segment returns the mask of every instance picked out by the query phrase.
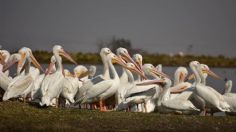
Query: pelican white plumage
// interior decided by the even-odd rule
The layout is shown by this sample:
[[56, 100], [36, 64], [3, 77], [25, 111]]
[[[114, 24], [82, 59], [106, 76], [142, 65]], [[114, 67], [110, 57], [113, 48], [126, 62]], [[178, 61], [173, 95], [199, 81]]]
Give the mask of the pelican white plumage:
[[[24, 47], [19, 50], [19, 54], [21, 55], [21, 59], [19, 60], [17, 68], [18, 70], [23, 68], [24, 69], [25, 69], [24, 73], [21, 74], [13, 79], [11, 83], [9, 84], [7, 89], [5, 93], [4, 94], [3, 99], [4, 101], [9, 99], [12, 98], [22, 96], [24, 100], [29, 93], [30, 93], [34, 86], [34, 76], [31, 76], [33, 75], [28, 72], [30, 72], [30, 68], [31, 60], [35, 66], [43, 71], [42, 68], [33, 55], [31, 49]], [[39, 74], [39, 72], [38, 72], [34, 75]]]
[[230, 105], [230, 110], [232, 111], [228, 112], [227, 113], [227, 114], [232, 115], [236, 115], [236, 101], [235, 103], [236, 99], [236, 93], [231, 93], [232, 86], [233, 84], [232, 80], [228, 80], [225, 84], [225, 93], [223, 95], [225, 101]]
[[[124, 95], [123, 95], [125, 90], [128, 88], [126, 88], [127, 84], [129, 84], [128, 78], [129, 78], [127, 74], [127, 69], [124, 67], [122, 67], [122, 73], [120, 77], [120, 85], [116, 93], [116, 100], [117, 105], [121, 103], [123, 99]], [[138, 65], [135, 62], [130, 56], [127, 50], [127, 49], [121, 47], [116, 50], [117, 51], [117, 55], [124, 59], [125, 61], [133, 63], [134, 66], [135, 64], [136, 68], [139, 68], [140, 69]]]
[[[44, 105], [49, 106], [51, 102], [55, 97], [57, 100], [62, 90], [62, 87], [64, 78], [63, 71], [62, 60], [61, 56], [63, 56], [69, 60], [70, 61], [76, 64], [76, 62], [71, 58], [69, 54], [66, 53], [62, 47], [63, 46], [57, 45], [56, 44], [53, 48], [53, 54], [56, 60], [56, 72], [55, 72], [52, 74], [47, 74], [44, 80], [43, 80], [41, 88], [42, 92], [42, 96], [40, 104], [42, 106]], [[53, 64], [50, 64], [48, 70], [48, 72], [50, 72], [52, 68]], [[57, 107], [58, 105], [58, 100], [56, 103]]]
[[172, 99], [170, 98], [170, 94], [171, 80], [167, 78], [162, 78], [164, 79], [158, 79], [144, 82], [139, 84], [140, 85], [144, 85], [158, 83], [161, 85], [163, 85], [163, 90], [159, 96], [157, 103], [157, 110], [162, 113], [176, 112], [176, 111], [180, 113], [184, 113], [186, 114], [190, 112], [188, 111], [200, 111], [188, 100], [183, 100], [178, 98]]
[[[7, 88], [9, 83], [10, 83], [12, 79], [13, 78], [9, 77], [9, 71], [6, 71], [4, 72], [6, 65], [9, 60], [10, 56], [9, 58], [10, 53], [8, 51], [4, 50], [0, 50], [0, 88], [2, 88], [5, 92]], [[13, 55], [12, 58], [17, 59], [18, 59], [19, 61], [20, 57], [19, 55], [18, 58], [15, 58], [16, 57], [15, 54], [13, 58]]]
[[[130, 104], [144, 104], [144, 112], [150, 112], [154, 111], [155, 105], [154, 99], [155, 100], [156, 100], [160, 91], [159, 86], [155, 84], [149, 85], [141, 85], [139, 84], [143, 84], [147, 81], [149, 81], [150, 80], [146, 80], [141, 82], [135, 82], [138, 83], [138, 86], [132, 88], [127, 90], [126, 95], [125, 93], [126, 102]], [[167, 75], [161, 72], [157, 71], [157, 69], [151, 64], [144, 64], [143, 69], [144, 72], [148, 75], [155, 76], [153, 77], [159, 78], [159, 76], [162, 77], [168, 77]], [[151, 107], [149, 108], [147, 108], [147, 103], [149, 100], [153, 100], [152, 101], [149, 106]]]
[[88, 78], [91, 79], [95, 76], [96, 72], [96, 66], [94, 65], [89, 66], [89, 70], [88, 68], [90, 74], [89, 74]]
[[[3, 66], [8, 62], [11, 55], [10, 54], [7, 50], [0, 50], [0, 62]], [[3, 73], [7, 76], [9, 76], [9, 71], [7, 70]], [[3, 70], [3, 69], [2, 68], [2, 70]]]
[[176, 97], [181, 97], [182, 99], [186, 98], [187, 99], [191, 96], [192, 92], [193, 91], [189, 92], [182, 92], [184, 91], [191, 87], [192, 85], [191, 83], [187, 82], [185, 82], [186, 76], [187, 78], [188, 73], [187, 69], [184, 67], [178, 67], [174, 75], [174, 84], [170, 89], [170, 90], [172, 94], [170, 96], [171, 100], [172, 99]]
[[112, 74], [114, 78], [98, 82], [99, 83], [93, 83], [95, 84], [91, 86], [93, 87], [89, 87], [86, 92], [83, 98], [81, 103], [90, 103], [99, 101], [100, 109], [102, 111], [106, 111], [106, 109], [107, 108], [103, 107], [103, 101], [108, 98], [115, 94], [118, 87], [120, 83], [119, 77], [117, 73], [115, 68], [112, 63], [117, 63], [123, 66], [124, 66], [124, 62], [120, 60], [122, 59], [118, 57], [115, 54], [111, 53], [107, 55], [107, 62], [111, 70]]
[[79, 65], [74, 68], [74, 76], [67, 76], [65, 77], [61, 94], [66, 100], [66, 104], [74, 103], [75, 101], [74, 102], [74, 97], [77, 92], [79, 88], [80, 87], [82, 86], [82, 82], [78, 79], [82, 77], [80, 76], [87, 76], [89, 72], [88, 73], [88, 69], [85, 66], [81, 65]]
[[[230, 111], [230, 107], [226, 101], [224, 99], [222, 95], [217, 92], [218, 91], [213, 90], [213, 88], [209, 86], [207, 86], [201, 83], [201, 79], [202, 80], [204, 79], [203, 75], [202, 68], [199, 62], [195, 61], [193, 61], [189, 64], [195, 76], [196, 81], [197, 80], [195, 85], [194, 93], [202, 98], [206, 101], [206, 103], [219, 109], [219, 110], [224, 112], [227, 111], [229, 112]], [[207, 68], [207, 72], [215, 76], [218, 76], [216, 75], [208, 69]]]
[[84, 82], [83, 85], [78, 91], [75, 96], [75, 99], [76, 103], [80, 103], [85, 95], [88, 88], [93, 87], [93, 85], [102, 81], [110, 79], [109, 67], [107, 61], [107, 55], [111, 53], [111, 50], [108, 48], [102, 48], [100, 52], [100, 54], [103, 64], [104, 68], [103, 70], [103, 74], [99, 75], [98, 75], [90, 80]]
[[46, 71], [46, 73], [45, 75], [45, 73], [44, 73], [40, 75], [35, 79], [34, 84], [35, 85], [32, 91], [31, 90], [31, 94], [32, 100], [37, 99], [41, 99], [42, 95], [41, 85], [45, 77], [46, 74], [48, 74], [51, 74], [55, 72], [56, 71], [56, 67], [55, 66], [56, 60], [54, 56], [52, 56], [50, 60], [50, 64], [54, 66], [49, 66], [53, 68], [51, 70], [50, 68], [50, 72], [48, 68]]

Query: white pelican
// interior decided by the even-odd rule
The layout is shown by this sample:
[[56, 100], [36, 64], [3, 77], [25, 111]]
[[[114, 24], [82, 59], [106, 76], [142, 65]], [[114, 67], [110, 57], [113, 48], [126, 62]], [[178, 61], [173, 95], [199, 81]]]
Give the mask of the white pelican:
[[83, 85], [78, 91], [75, 96], [75, 100], [77, 104], [78, 103], [81, 101], [85, 94], [88, 88], [92, 87], [94, 84], [99, 82], [102, 81], [110, 79], [109, 67], [107, 61], [107, 55], [111, 53], [111, 50], [108, 48], [102, 48], [100, 52], [100, 54], [104, 67], [103, 74], [99, 75], [98, 75], [90, 80], [84, 82]]
[[126, 63], [126, 68], [124, 69], [128, 77], [128, 82], [122, 85], [122, 87], [125, 87], [120, 91], [119, 96], [121, 102], [118, 105], [117, 111], [118, 110], [122, 110], [128, 108], [131, 104], [131, 102], [128, 102], [126, 101], [124, 95], [125, 97], [126, 91], [129, 89], [133, 89], [131, 88], [136, 87], [135, 81], [132, 73], [131, 72], [131, 71], [139, 75], [144, 77], [145, 79], [145, 77], [142, 72], [139, 71], [136, 66], [132, 63]]
[[[5, 93], [4, 94], [3, 99], [4, 101], [9, 99], [12, 98], [22, 96], [24, 100], [29, 93], [30, 93], [34, 86], [34, 77], [31, 75], [33, 74], [29, 74], [30, 70], [30, 66], [31, 62], [32, 61], [35, 66], [43, 71], [42, 68], [33, 55], [31, 50], [28, 48], [24, 47], [19, 50], [19, 54], [21, 55], [21, 58], [18, 63], [17, 69], [22, 71], [22, 69], [25, 69], [24, 73], [19, 75], [20, 76], [15, 77], [10, 84], [9, 84], [7, 89]], [[38, 73], [35, 74], [39, 74], [39, 71]]]
[[[143, 58], [141, 54], [134, 54], [133, 57], [134, 60], [137, 64], [140, 70], [141, 69], [142, 69], [143, 64], [142, 60], [143, 62]], [[136, 81], [138, 82], [142, 80], [140, 76], [138, 74], [138, 77]]]
[[178, 67], [174, 75], [174, 84], [170, 89], [170, 90], [172, 94], [171, 93], [171, 98], [174, 98], [178, 96], [184, 96], [182, 95], [189, 96], [190, 96], [192, 92], [190, 93], [186, 92], [182, 94], [181, 92], [185, 91], [186, 90], [192, 86], [192, 84], [188, 82], [185, 82], [186, 76], [187, 78], [188, 73], [187, 69], [184, 67]]
[[[205, 80], [204, 79], [202, 68], [199, 62], [195, 61], [193, 61], [189, 64], [195, 76], [196, 84], [194, 84], [194, 93], [199, 96], [206, 101], [206, 102], [209, 107], [213, 107], [212, 106], [219, 109], [221, 111], [225, 112], [225, 111], [229, 112], [230, 111], [230, 107], [226, 101], [224, 100], [223, 96], [213, 89], [212, 87], [204, 85], [205, 84], [201, 83], [201, 80]], [[208, 73], [219, 78], [218, 76], [211, 71], [209, 70], [211, 69], [205, 69]]]
[[0, 88], [2, 88], [5, 92], [7, 88], [9, 83], [11, 82], [12, 78], [7, 75], [9, 75], [9, 71], [5, 71], [6, 67], [5, 69], [7, 63], [9, 60], [10, 53], [8, 51], [4, 50], [0, 50]]
[[157, 79], [149, 81], [146, 81], [138, 84], [141, 85], [154, 84], [156, 83], [163, 86], [163, 90], [160, 94], [158, 98], [157, 105], [157, 110], [162, 113], [177, 112], [181, 113], [186, 113], [186, 114], [190, 111], [200, 111], [188, 100], [183, 100], [178, 98], [172, 99], [170, 99], [170, 94], [171, 80], [167, 78], [162, 78], [164, 79]]
[[112, 74], [114, 78], [112, 79], [102, 80], [104, 81], [93, 82], [93, 85], [89, 85], [91, 86], [87, 88], [86, 92], [82, 98], [80, 99], [82, 99], [81, 103], [91, 103], [99, 101], [100, 109], [102, 111], [106, 111], [106, 109], [107, 108], [103, 107], [103, 101], [108, 98], [115, 94], [116, 90], [117, 90], [120, 83], [119, 77], [115, 69], [115, 68], [112, 63], [117, 63], [123, 66], [124, 66], [124, 62], [120, 60], [122, 59], [118, 57], [115, 54], [111, 53], [109, 55], [108, 53], [107, 60], [106, 58], [109, 67], [110, 67]]
[[[149, 112], [154, 111], [155, 105], [154, 99], [155, 100], [156, 100], [158, 96], [160, 90], [158, 85], [154, 84], [152, 85], [139, 85], [130, 89], [128, 89], [125, 95], [126, 101], [126, 103], [133, 104], [144, 104], [144, 112]], [[157, 71], [157, 69], [151, 64], [145, 64], [144, 63], [143, 70], [146, 74], [150, 76], [150, 75], [156, 77], [156, 78], [163, 77], [168, 77], [167, 75], [162, 72]], [[147, 102], [150, 101], [151, 99], [152, 101], [149, 107], [151, 107], [150, 110], [147, 106]], [[138, 85], [140, 83], [144, 83], [149, 80], [144, 80], [146, 81], [138, 82], [137, 81]]]
[[42, 95], [41, 91], [42, 92], [40, 88], [41, 88], [41, 83], [42, 85], [43, 80], [45, 77], [46, 74], [48, 74], [51, 74], [55, 72], [56, 71], [56, 67], [55, 66], [56, 60], [54, 56], [52, 56], [50, 60], [50, 64], [54, 66], [48, 66], [53, 68], [51, 70], [50, 68], [50, 72], [48, 68], [46, 71], [46, 73], [45, 75], [45, 73], [44, 73], [40, 75], [35, 79], [34, 84], [35, 85], [33, 91], [32, 89], [31, 94], [32, 100], [37, 99], [41, 99]]
[[236, 101], [235, 103], [236, 99], [236, 93], [231, 93], [232, 86], [233, 84], [232, 80], [228, 80], [225, 84], [225, 93], [223, 95], [224, 99], [230, 106], [230, 108], [231, 112], [227, 112], [227, 114], [232, 115], [236, 115]]
[[[3, 66], [8, 62], [11, 55], [10, 54], [7, 50], [0, 50], [0, 62]], [[9, 76], [9, 71], [8, 70], [4, 72], [5, 76]], [[2, 68], [2, 70], [3, 70], [3, 69]], [[1, 78], [0, 77], [0, 79], [1, 79]]]
[[[51, 101], [55, 98], [56, 98], [57, 102], [56, 101], [56, 106], [58, 106], [58, 100], [57, 100], [62, 90], [62, 87], [64, 78], [63, 71], [62, 60], [61, 56], [63, 56], [69, 60], [70, 61], [76, 64], [76, 62], [71, 58], [69, 54], [66, 53], [62, 47], [63, 46], [57, 45], [56, 44], [53, 48], [53, 54], [56, 60], [56, 72], [55, 72], [52, 74], [48, 74], [43, 81], [41, 86], [42, 94], [43, 95], [41, 99], [40, 105], [42, 106], [44, 105], [49, 106]], [[53, 65], [51, 64], [50, 63], [48, 70], [50, 73], [50, 69], [51, 71]]]
[[[127, 83], [129, 83], [128, 81], [128, 77], [127, 72], [125, 67], [122, 67], [122, 73], [120, 77], [120, 85], [116, 93], [116, 100], [117, 105], [121, 103], [123, 99], [124, 94], [123, 92], [126, 88]], [[135, 68], [139, 68], [140, 69], [138, 65], [135, 62], [130, 56], [127, 50], [127, 49], [121, 47], [116, 50], [117, 51], [117, 55], [119, 56], [128, 62], [134, 63], [133, 64], [137, 67]]]
[[74, 103], [75, 101], [74, 102], [74, 97], [77, 92], [79, 88], [80, 87], [82, 86], [82, 82], [78, 79], [82, 77], [80, 76], [87, 76], [84, 74], [88, 74], [88, 70], [85, 66], [79, 65], [74, 68], [74, 76], [68, 75], [70, 76], [65, 76], [65, 77], [61, 94], [62, 94], [62, 95], [66, 100], [66, 104]]

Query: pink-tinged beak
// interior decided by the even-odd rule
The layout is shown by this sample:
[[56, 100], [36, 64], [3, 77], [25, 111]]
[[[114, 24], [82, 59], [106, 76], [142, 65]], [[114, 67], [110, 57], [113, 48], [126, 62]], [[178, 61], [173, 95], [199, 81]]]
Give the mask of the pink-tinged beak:
[[[223, 80], [223, 79], [212, 71], [210, 70], [206, 70], [207, 73], [211, 76], [217, 79], [222, 80]], [[203, 72], [204, 72], [204, 71], [203, 70]]]
[[194, 74], [190, 74], [185, 81], [191, 80], [195, 77]]
[[39, 69], [43, 72], [44, 72], [44, 70], [37, 60], [36, 59], [32, 53], [31, 51], [30, 53], [30, 57], [32, 60], [33, 65]]
[[152, 67], [151, 72], [157, 75], [163, 77], [171, 79], [170, 78], [167, 74], [166, 74], [162, 72], [157, 70], [156, 68], [153, 68]]
[[52, 71], [52, 70], [55, 63], [51, 62], [48, 67], [47, 71], [44, 73], [47, 75], [53, 72]]
[[128, 62], [130, 62], [134, 64], [137, 68], [138, 69], [141, 71], [142, 71], [140, 66], [134, 61], [128, 53], [125, 53], [122, 57]]
[[77, 62], [74, 60], [73, 60], [71, 56], [63, 50], [58, 53], [63, 56], [67, 59], [73, 63], [77, 65]]
[[179, 82], [184, 82], [185, 77], [183, 73], [181, 72], [180, 71]]
[[135, 84], [138, 86], [143, 86], [157, 84], [163, 84], [166, 82], [164, 80], [160, 79], [156, 79], [152, 80], [144, 81], [140, 83]]
[[18, 62], [16, 59], [13, 59], [13, 60], [6, 63], [3, 68], [3, 72], [7, 71], [11, 66]]

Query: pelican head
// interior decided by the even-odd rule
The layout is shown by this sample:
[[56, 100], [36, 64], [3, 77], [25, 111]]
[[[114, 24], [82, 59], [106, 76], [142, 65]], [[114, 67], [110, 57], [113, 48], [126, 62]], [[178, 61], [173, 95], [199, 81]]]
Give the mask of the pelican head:
[[75, 60], [73, 60], [71, 56], [66, 52], [65, 51], [62, 46], [58, 45], [55, 45], [53, 48], [53, 54], [58, 54], [64, 57], [70, 61], [75, 64], [77, 64]]
[[89, 67], [89, 72], [91, 73], [88, 75], [92, 77], [95, 76], [96, 72], [96, 66], [92, 65], [90, 66]]
[[82, 78], [89, 75], [89, 71], [88, 70], [85, 66], [81, 65], [79, 65], [75, 67], [74, 70], [74, 76], [78, 78]]
[[145, 73], [145, 74], [150, 75], [155, 77], [158, 76], [160, 78], [165, 77], [163, 78], [168, 78], [170, 77], [161, 71], [159, 71], [151, 64], [144, 64], [142, 68]]
[[225, 84], [225, 93], [230, 93], [232, 88], [233, 83], [232, 80], [227, 80]]
[[72, 77], [72, 76], [71, 72], [67, 69], [64, 69], [64, 76], [67, 77]]
[[4, 71], [6, 70], [15, 63], [18, 62], [17, 67], [17, 73], [19, 74], [22, 69], [27, 58], [30, 59], [31, 59], [32, 62], [35, 66], [36, 67], [42, 71], [44, 71], [40, 64], [38, 62], [33, 55], [31, 49], [26, 47], [21, 48], [18, 53], [19, 54], [13, 54], [10, 58], [6, 65], [4, 67]]
[[[205, 78], [206, 78], [208, 74], [213, 77], [217, 79], [223, 80], [222, 79], [222, 78], [210, 70], [210, 68], [205, 64], [201, 64], [197, 61], [193, 61], [191, 62], [190, 62], [189, 66], [192, 67], [196, 67], [194, 68], [200, 67], [202, 73]], [[188, 78], [188, 80], [190, 80], [194, 78], [194, 74], [191, 74]]]
[[175, 80], [176, 82], [174, 83], [179, 83], [184, 82], [186, 77], [187, 77], [188, 73], [187, 69], [184, 67], [178, 67], [176, 71], [174, 77], [175, 75]]
[[102, 48], [100, 52], [100, 56], [104, 56], [103, 57], [111, 53], [112, 53], [110, 49], [105, 47], [106, 48]]
[[136, 66], [132, 63], [128, 63], [130, 62], [126, 63], [126, 64], [125, 68], [141, 76], [142, 78], [147, 79], [147, 78], [144, 73], [145, 72], [140, 72], [140, 70], [138, 70]]
[[0, 50], [0, 63], [5, 64], [8, 60], [10, 56], [10, 53], [6, 50]]
[[7, 62], [7, 64], [6, 62], [3, 68], [3, 72], [4, 72], [8, 69], [14, 64], [18, 62], [21, 58], [20, 54], [19, 53], [15, 53], [11, 55]]
[[116, 50], [117, 51], [117, 55], [121, 57], [121, 58], [127, 62], [131, 62], [132, 63], [141, 71], [142, 71], [138, 64], [133, 60], [127, 50], [127, 49], [121, 47]]
[[217, 79], [218, 79], [222, 80], [223, 79], [212, 71], [210, 69], [206, 64], [201, 64], [201, 66], [202, 72], [208, 74], [213, 77]]
[[143, 58], [141, 54], [134, 54], [133, 57], [134, 60], [139, 66], [141, 70], [143, 63], [142, 65]]

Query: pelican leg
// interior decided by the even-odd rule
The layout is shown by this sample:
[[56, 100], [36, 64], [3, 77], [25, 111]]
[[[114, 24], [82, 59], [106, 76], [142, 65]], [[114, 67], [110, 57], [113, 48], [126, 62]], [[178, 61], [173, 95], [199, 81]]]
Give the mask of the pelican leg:
[[59, 106], [59, 101], [57, 97], [56, 99], [56, 108], [60, 107]]
[[143, 112], [147, 113], [147, 109], [146, 102], [144, 102], [144, 107], [145, 111]]
[[99, 101], [100, 111], [104, 111], [103, 107], [103, 103], [102, 100]]

